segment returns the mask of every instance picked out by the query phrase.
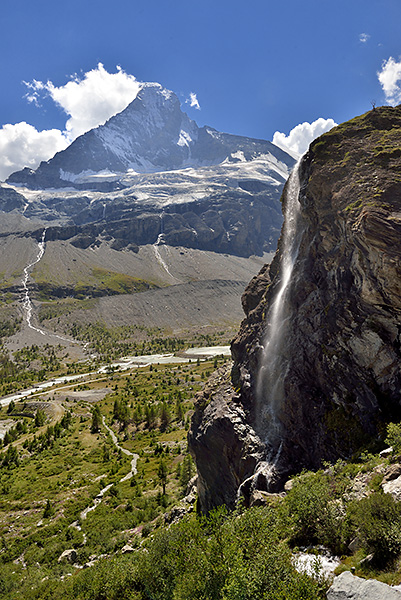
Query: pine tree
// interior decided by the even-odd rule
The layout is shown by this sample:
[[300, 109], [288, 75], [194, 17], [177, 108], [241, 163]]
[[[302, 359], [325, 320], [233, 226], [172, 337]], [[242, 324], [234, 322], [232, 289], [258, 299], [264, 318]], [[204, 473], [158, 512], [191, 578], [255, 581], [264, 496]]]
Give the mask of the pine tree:
[[99, 432], [101, 425], [102, 419], [100, 409], [98, 406], [95, 406], [92, 411], [92, 412], [91, 433], [95, 434]]
[[168, 472], [167, 466], [165, 461], [163, 457], [161, 457], [159, 464], [158, 470], [157, 474], [162, 485], [163, 491], [163, 497], [166, 493], [166, 488]]
[[49, 499], [47, 499], [46, 507], [45, 507], [43, 515], [43, 518], [48, 518], [52, 516], [54, 512], [53, 508]]

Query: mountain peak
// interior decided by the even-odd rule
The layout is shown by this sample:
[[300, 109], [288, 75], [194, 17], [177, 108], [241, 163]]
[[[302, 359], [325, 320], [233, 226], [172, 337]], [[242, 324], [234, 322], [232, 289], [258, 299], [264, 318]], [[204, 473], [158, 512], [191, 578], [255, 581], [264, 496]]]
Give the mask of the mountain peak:
[[134, 100], [120, 113], [112, 117], [104, 124], [80, 136], [65, 150], [56, 154], [53, 158], [46, 162], [42, 162], [37, 170], [24, 169], [11, 175], [7, 181], [12, 184], [22, 184], [31, 188], [57, 188], [79, 184], [81, 188], [86, 175], [106, 171], [116, 174], [123, 174], [130, 170], [139, 173], [150, 173], [176, 170], [188, 167], [196, 167], [216, 165], [240, 153], [247, 161], [261, 155], [271, 156], [274, 162], [278, 161], [291, 168], [294, 159], [270, 142], [222, 133], [206, 126], [201, 128], [182, 111], [179, 100], [175, 93], [156, 83], [144, 83]]

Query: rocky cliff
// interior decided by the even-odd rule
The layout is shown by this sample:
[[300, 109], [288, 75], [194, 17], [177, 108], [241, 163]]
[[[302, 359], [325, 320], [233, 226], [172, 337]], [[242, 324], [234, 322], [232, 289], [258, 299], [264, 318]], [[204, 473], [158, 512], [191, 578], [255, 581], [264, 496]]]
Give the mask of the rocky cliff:
[[[297, 225], [299, 244], [290, 281], [280, 302], [286, 302], [285, 339], [279, 342], [280, 368], [269, 382], [260, 378], [261, 365], [274, 355], [275, 348], [264, 349], [274, 300], [282, 286], [283, 272], [284, 236], [280, 238], [277, 253], [270, 267], [262, 270], [245, 291], [242, 301], [246, 316], [232, 345], [233, 363], [230, 386], [227, 379], [206, 392], [208, 396], [199, 399], [189, 438], [199, 471], [201, 509], [207, 510], [223, 501], [230, 505], [235, 502], [239, 488], [247, 499], [254, 488], [277, 490], [289, 474], [304, 468], [316, 468], [324, 461], [349, 456], [369, 440], [380, 439], [384, 423], [400, 416], [401, 361], [401, 108], [384, 107], [370, 112], [332, 130], [314, 142], [299, 166], [299, 193], [300, 213]], [[208, 456], [205, 464], [205, 449], [212, 445], [215, 433], [220, 432], [221, 451], [217, 457]], [[237, 458], [230, 464], [231, 476], [228, 484], [225, 473], [218, 474], [224, 456]], [[222, 420], [235, 412], [232, 427], [221, 428]], [[288, 183], [283, 195], [284, 211], [288, 203]], [[277, 380], [281, 390], [279, 397], [274, 396]]]

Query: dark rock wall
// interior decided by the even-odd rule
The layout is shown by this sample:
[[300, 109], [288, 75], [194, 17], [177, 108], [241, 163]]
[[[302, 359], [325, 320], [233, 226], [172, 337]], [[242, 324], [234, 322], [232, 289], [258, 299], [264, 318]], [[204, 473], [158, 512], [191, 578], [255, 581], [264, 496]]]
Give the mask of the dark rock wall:
[[[300, 170], [303, 237], [287, 300], [291, 306], [291, 318], [285, 347], [289, 368], [284, 380], [284, 401], [279, 411], [282, 434], [282, 445], [278, 467], [283, 477], [304, 467], [316, 468], [324, 461], [349, 456], [367, 441], [382, 436], [385, 422], [400, 417], [401, 357], [401, 107], [374, 110], [334, 129], [314, 142], [302, 161]], [[270, 269], [264, 269], [249, 285], [243, 297], [243, 305], [247, 316], [232, 346], [233, 360], [232, 382], [239, 395], [236, 401], [246, 413], [246, 425], [258, 430], [255, 414], [255, 389], [268, 307], [280, 278], [280, 240], [278, 250]], [[193, 426], [192, 437], [200, 437], [200, 426]], [[199, 465], [197, 446], [192, 447]], [[229, 495], [233, 498], [236, 493], [233, 485]], [[217, 503], [212, 498], [204, 508]]]

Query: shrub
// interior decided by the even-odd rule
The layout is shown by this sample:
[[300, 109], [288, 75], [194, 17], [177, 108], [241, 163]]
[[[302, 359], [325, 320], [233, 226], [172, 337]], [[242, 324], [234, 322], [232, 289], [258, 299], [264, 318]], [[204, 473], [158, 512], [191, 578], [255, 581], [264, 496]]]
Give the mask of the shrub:
[[398, 424], [394, 423], [389, 423], [387, 427], [387, 437], [384, 442], [393, 448], [394, 453], [401, 453], [401, 425], [399, 422]]
[[354, 525], [365, 551], [374, 553], [374, 561], [378, 566], [382, 566], [394, 559], [401, 553], [401, 508], [400, 504], [396, 503], [391, 495], [378, 492], [376, 492], [358, 502], [351, 503], [348, 512], [348, 517]]
[[319, 543], [325, 545], [335, 552], [341, 552], [343, 545], [343, 510], [341, 502], [336, 498], [335, 489], [335, 484], [330, 475], [320, 472], [304, 474], [297, 478], [285, 501], [285, 507], [288, 511], [292, 526], [292, 540], [294, 544], [306, 545]]

